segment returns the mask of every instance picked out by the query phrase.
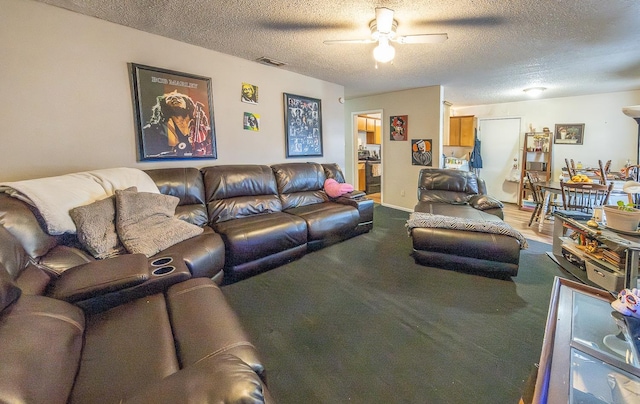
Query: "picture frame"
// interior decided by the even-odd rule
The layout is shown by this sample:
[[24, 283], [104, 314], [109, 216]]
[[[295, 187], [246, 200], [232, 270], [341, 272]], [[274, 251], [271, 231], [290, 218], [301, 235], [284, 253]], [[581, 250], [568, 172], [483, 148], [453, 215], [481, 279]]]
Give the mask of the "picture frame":
[[408, 115], [399, 115], [397, 116], [390, 116], [390, 141], [407, 141], [408, 137]]
[[432, 166], [433, 160], [433, 143], [432, 139], [411, 139], [411, 165]]
[[286, 157], [319, 157], [323, 156], [322, 122], [321, 100], [309, 97], [284, 93], [285, 131]]
[[245, 112], [244, 111], [243, 128], [245, 130], [253, 131], [255, 132], [259, 132], [260, 128], [260, 115], [255, 113]]
[[217, 159], [217, 153], [211, 78], [138, 64], [130, 63], [130, 70], [137, 135], [138, 156], [140, 161], [180, 159]]
[[254, 104], [258, 104], [258, 87], [259, 86], [244, 82], [243, 81], [241, 89], [241, 101], [245, 103]]
[[584, 132], [585, 124], [581, 123], [582, 124], [556, 124], [554, 134], [554, 144], [561, 144], [582, 145], [584, 140]]

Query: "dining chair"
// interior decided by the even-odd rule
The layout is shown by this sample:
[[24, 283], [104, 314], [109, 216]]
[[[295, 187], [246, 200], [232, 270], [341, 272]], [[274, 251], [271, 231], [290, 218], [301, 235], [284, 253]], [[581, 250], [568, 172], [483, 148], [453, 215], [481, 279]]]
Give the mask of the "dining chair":
[[632, 180], [638, 182], [640, 181], [640, 165], [631, 165], [622, 169], [622, 173], [624, 181], [625, 180]]
[[606, 185], [607, 185], [608, 181], [607, 177], [610, 171], [611, 160], [608, 160], [604, 165], [602, 161], [603, 160], [598, 160], [599, 170], [596, 171], [600, 178], [600, 183]]
[[541, 214], [543, 218], [548, 214], [552, 214], [558, 208], [563, 207], [555, 199], [555, 195], [548, 195], [547, 207], [544, 213], [543, 210], [545, 199], [545, 194], [539, 183], [542, 181], [536, 172], [530, 172], [526, 171], [525, 175], [527, 179], [528, 186], [531, 191], [532, 198], [535, 204], [528, 226], [530, 227], [534, 221], [542, 223], [540, 220]]
[[576, 174], [577, 173], [576, 170], [574, 162], [574, 161], [572, 158], [570, 162], [569, 159], [565, 158], [565, 163], [569, 174], [569, 178], [573, 178]]
[[604, 185], [607, 185], [607, 172], [602, 162], [602, 160], [598, 160], [599, 168], [598, 173], [600, 177], [600, 183]]
[[542, 209], [544, 199], [540, 188], [536, 183], [538, 181], [538, 177], [527, 171], [525, 174], [526, 176], [533, 200], [535, 204], [534, 209], [530, 218], [528, 225], [530, 227], [535, 219], [537, 222], [539, 219], [540, 213]]
[[560, 181], [561, 186], [563, 205], [563, 209], [568, 210], [574, 210], [581, 211], [585, 213], [593, 213], [593, 206], [603, 206], [607, 204], [613, 185], [612, 181], [607, 185], [595, 183], [575, 183]]

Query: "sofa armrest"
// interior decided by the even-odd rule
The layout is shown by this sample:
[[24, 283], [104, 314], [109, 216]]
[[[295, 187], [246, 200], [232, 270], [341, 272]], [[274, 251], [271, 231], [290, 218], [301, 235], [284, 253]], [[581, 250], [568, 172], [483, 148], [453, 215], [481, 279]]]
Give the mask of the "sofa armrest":
[[344, 198], [347, 199], [357, 199], [366, 197], [366, 193], [364, 191], [358, 190], [354, 190], [354, 191], [344, 194], [337, 198], [336, 199]]
[[135, 396], [119, 401], [123, 404], [140, 404], [147, 403], [151, 404], [164, 403], [171, 404], [181, 402], [216, 403], [272, 403], [273, 401], [266, 387], [256, 373], [245, 363], [235, 356], [227, 354], [221, 354], [206, 359], [172, 374], [140, 391]]
[[359, 217], [359, 226], [366, 224], [371, 227], [373, 223], [374, 204], [373, 200], [367, 198], [365, 193], [361, 191], [355, 191], [341, 196], [332, 201], [341, 204], [351, 206], [358, 209]]
[[96, 296], [136, 286], [148, 280], [150, 276], [147, 259], [144, 254], [127, 254], [112, 258], [90, 262], [67, 270], [56, 280], [49, 295], [54, 298], [71, 302], [75, 302]]

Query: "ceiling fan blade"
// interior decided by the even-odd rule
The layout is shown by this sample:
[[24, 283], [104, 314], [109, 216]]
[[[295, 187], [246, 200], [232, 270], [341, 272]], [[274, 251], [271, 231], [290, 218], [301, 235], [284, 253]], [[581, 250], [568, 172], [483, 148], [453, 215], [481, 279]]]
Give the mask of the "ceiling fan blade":
[[384, 33], [389, 33], [392, 31], [394, 11], [390, 9], [383, 7], [376, 8], [376, 19], [377, 31]]
[[256, 22], [259, 26], [270, 30], [283, 31], [298, 31], [302, 32], [307, 31], [314, 31], [330, 29], [353, 29], [354, 27], [353, 23], [331, 22], [333, 23], [321, 22], [285, 21], [274, 22], [272, 21], [264, 21], [262, 22]]
[[441, 33], [439, 34], [419, 34], [413, 35], [399, 36], [393, 39], [393, 41], [402, 44], [416, 44], [429, 43], [433, 44], [438, 43], [442, 43], [448, 39], [448, 35], [445, 33]]
[[507, 23], [506, 18], [496, 15], [487, 15], [485, 16], [480, 16], [465, 18], [452, 18], [436, 19], [414, 20], [411, 24], [416, 27], [432, 27], [435, 25], [469, 27], [495, 27]]
[[350, 40], [327, 40], [323, 41], [323, 43], [328, 45], [339, 44], [364, 44], [373, 43], [377, 42], [372, 39], [354, 39]]

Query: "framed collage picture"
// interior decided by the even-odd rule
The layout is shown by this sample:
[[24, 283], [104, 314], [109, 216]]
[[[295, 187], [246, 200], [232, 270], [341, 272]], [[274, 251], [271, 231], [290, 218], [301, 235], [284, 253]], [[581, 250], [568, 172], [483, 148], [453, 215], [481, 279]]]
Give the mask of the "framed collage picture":
[[285, 129], [286, 157], [300, 157], [323, 156], [321, 100], [313, 98], [284, 93]]

